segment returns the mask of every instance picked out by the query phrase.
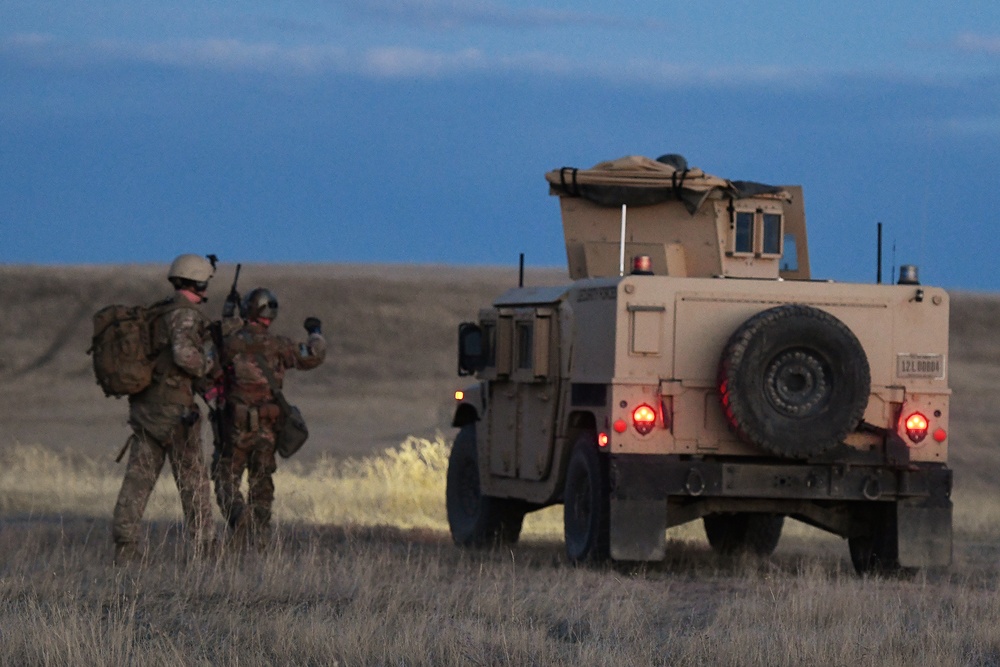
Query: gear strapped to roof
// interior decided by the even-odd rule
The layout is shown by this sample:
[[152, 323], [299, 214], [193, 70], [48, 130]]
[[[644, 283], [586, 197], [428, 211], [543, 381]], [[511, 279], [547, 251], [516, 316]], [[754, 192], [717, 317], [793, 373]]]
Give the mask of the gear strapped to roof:
[[657, 160], [641, 156], [627, 156], [614, 160], [601, 162], [588, 169], [565, 167], [548, 172], [545, 177], [550, 184], [550, 193], [561, 196], [581, 197], [601, 206], [648, 206], [675, 199], [682, 201], [689, 212], [694, 213], [711, 194], [717, 192], [722, 197], [737, 199], [751, 196], [772, 195], [786, 200], [790, 197], [782, 188], [748, 181], [732, 181], [708, 174], [697, 168], [678, 168], [676, 156], [664, 156]]

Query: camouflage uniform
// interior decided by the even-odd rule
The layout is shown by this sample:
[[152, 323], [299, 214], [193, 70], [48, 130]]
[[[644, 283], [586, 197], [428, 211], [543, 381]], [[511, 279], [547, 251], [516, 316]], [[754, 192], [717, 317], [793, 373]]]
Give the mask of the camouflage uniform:
[[[213, 475], [217, 499], [224, 518], [239, 540], [245, 538], [263, 547], [269, 539], [271, 512], [274, 494], [272, 475], [276, 469], [276, 433], [282, 424], [282, 414], [260, 365], [265, 362], [270, 368], [276, 384], [281, 387], [287, 368], [306, 370], [319, 366], [326, 357], [326, 342], [321, 333], [310, 333], [306, 343], [297, 343], [286, 337], [269, 334], [266, 325], [252, 320], [224, 338], [222, 362], [226, 378], [225, 414], [226, 420], [224, 451], [216, 451], [213, 463]], [[245, 501], [239, 487], [245, 470], [248, 474], [248, 494]]]
[[113, 514], [113, 534], [117, 558], [124, 560], [137, 556], [141, 519], [152, 491], [166, 459], [169, 459], [182, 503], [186, 530], [194, 548], [209, 549], [214, 540], [209, 483], [202, 455], [200, 414], [194, 400], [194, 394], [221, 373], [209, 332], [209, 323], [193, 303], [179, 293], [152, 306], [165, 311], [153, 323], [153, 342], [161, 351], [156, 360], [153, 382], [146, 390], [129, 397], [130, 408], [129, 423], [133, 430], [126, 472]]

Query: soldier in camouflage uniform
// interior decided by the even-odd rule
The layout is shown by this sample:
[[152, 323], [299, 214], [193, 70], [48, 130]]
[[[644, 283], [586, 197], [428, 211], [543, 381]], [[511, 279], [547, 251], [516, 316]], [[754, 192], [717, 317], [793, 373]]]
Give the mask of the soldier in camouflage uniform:
[[[274, 491], [272, 476], [276, 468], [276, 433], [282, 425], [283, 416], [262, 366], [266, 363], [279, 390], [287, 368], [306, 370], [319, 366], [325, 359], [326, 343], [321, 331], [321, 321], [313, 316], [303, 323], [309, 338], [303, 343], [297, 343], [288, 338], [268, 333], [268, 327], [278, 314], [278, 300], [268, 289], [256, 288], [243, 301], [243, 324], [225, 336], [221, 353], [225, 379], [226, 438], [221, 451], [217, 450], [213, 462], [213, 476], [218, 503], [236, 541], [246, 541], [263, 549], [270, 539], [270, 522]], [[248, 493], [245, 501], [239, 487], [245, 470], [248, 476]]]
[[215, 270], [204, 257], [189, 254], [176, 257], [167, 276], [175, 289], [175, 295], [151, 306], [158, 314], [151, 325], [154, 348], [159, 350], [151, 386], [129, 397], [129, 423], [133, 430], [126, 472], [113, 514], [113, 533], [116, 563], [142, 558], [139, 542], [141, 518], [165, 460], [169, 459], [182, 503], [186, 530], [191, 544], [196, 551], [210, 550], [215, 542], [209, 483], [202, 452], [200, 415], [193, 394], [212, 385], [221, 373], [209, 332], [209, 323], [196, 306], [205, 300], [208, 282]]

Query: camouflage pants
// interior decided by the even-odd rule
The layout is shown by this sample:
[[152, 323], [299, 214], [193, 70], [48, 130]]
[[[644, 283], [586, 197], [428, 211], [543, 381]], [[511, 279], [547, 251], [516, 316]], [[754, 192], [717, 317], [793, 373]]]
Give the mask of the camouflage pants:
[[[213, 459], [212, 475], [215, 484], [216, 497], [223, 516], [235, 536], [263, 547], [270, 538], [271, 509], [274, 497], [274, 486], [272, 476], [276, 469], [275, 448], [275, 425], [273, 421], [262, 420], [252, 429], [237, 423], [230, 426], [230, 441], [225, 451], [217, 451]], [[240, 488], [245, 471], [248, 479], [248, 492], [245, 500]]]
[[114, 509], [112, 530], [114, 542], [119, 550], [134, 549], [139, 540], [141, 520], [151, 494], [165, 462], [169, 459], [182, 504], [186, 531], [191, 543], [198, 548], [209, 548], [214, 540], [214, 533], [208, 477], [203, 460], [200, 432], [200, 420], [192, 425], [179, 424], [167, 440], [161, 441], [154, 438], [144, 429], [136, 428], [131, 440], [129, 457], [123, 483]]

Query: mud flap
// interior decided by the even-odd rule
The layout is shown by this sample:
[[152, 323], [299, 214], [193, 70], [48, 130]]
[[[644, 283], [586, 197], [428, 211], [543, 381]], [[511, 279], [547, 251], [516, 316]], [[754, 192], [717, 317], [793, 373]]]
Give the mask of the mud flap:
[[898, 556], [899, 565], [903, 567], [929, 567], [950, 565], [952, 560], [952, 502], [946, 498], [914, 498], [897, 502], [897, 522]]
[[666, 556], [666, 502], [662, 500], [630, 499], [619, 499], [611, 498], [610, 503], [610, 552], [612, 559], [622, 561], [660, 561]]

